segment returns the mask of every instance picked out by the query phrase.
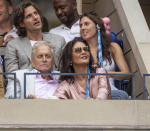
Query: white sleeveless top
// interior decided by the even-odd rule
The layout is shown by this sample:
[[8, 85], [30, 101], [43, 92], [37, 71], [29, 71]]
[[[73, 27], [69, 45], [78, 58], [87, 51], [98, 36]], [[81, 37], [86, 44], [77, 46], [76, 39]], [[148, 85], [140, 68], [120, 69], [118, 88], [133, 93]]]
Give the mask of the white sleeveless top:
[[[103, 63], [104, 67], [108, 73], [109, 72], [115, 71], [115, 63], [113, 58], [111, 56], [111, 62], [112, 60], [111, 66], [108, 60], [104, 60]], [[111, 90], [118, 90], [115, 86], [114, 82], [114, 78], [109, 78], [109, 79]]]

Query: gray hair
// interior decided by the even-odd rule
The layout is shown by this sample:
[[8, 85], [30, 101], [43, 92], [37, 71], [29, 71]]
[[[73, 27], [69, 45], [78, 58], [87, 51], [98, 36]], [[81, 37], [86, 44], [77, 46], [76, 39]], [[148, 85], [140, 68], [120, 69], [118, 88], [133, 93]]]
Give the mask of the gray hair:
[[32, 61], [35, 55], [36, 50], [39, 46], [44, 45], [48, 47], [50, 49], [52, 57], [54, 60], [54, 56], [53, 52], [54, 54], [54, 49], [51, 43], [47, 41], [40, 41], [36, 42], [32, 48], [32, 49], [31, 57]]

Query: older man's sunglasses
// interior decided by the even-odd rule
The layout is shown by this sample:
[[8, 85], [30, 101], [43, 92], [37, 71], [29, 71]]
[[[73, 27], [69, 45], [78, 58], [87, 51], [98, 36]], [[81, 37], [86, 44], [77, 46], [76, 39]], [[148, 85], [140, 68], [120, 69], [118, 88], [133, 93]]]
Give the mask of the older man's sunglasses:
[[85, 52], [89, 51], [89, 50], [88, 46], [85, 47], [81, 47], [83, 48], [79, 47], [75, 48], [74, 51], [74, 52], [79, 53], [81, 53], [83, 49]]

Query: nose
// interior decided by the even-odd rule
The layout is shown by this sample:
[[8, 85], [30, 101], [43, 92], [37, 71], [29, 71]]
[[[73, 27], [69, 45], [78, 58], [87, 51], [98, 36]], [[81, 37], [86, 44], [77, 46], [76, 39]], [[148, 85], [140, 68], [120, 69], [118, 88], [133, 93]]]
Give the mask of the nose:
[[35, 14], [33, 14], [33, 18], [36, 19], [37, 19], [37, 15]]
[[44, 62], [48, 61], [47, 60], [46, 56], [43, 56], [43, 60], [42, 58], [43, 62]]
[[80, 29], [81, 31], [85, 29], [85, 25], [84, 24], [80, 26]]
[[82, 48], [81, 53], [84, 54], [87, 52]]

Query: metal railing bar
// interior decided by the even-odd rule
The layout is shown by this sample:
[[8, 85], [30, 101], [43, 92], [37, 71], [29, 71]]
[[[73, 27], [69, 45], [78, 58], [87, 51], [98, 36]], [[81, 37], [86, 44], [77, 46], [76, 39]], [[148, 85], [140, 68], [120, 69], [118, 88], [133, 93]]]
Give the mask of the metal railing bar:
[[146, 77], [150, 76], [150, 74], [143, 74], [143, 99], [146, 100], [147, 100], [146, 97]]
[[121, 76], [121, 77], [125, 76], [129, 76], [134, 77], [135, 75], [135, 73], [127, 73], [129, 74], [125, 73], [116, 73], [118, 74], [114, 73], [23, 73], [26, 75], [73, 75], [71, 76], [79, 75], [83, 76], [84, 75], [95, 75], [93, 76], [99, 75], [112, 76]]

